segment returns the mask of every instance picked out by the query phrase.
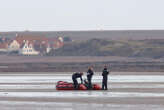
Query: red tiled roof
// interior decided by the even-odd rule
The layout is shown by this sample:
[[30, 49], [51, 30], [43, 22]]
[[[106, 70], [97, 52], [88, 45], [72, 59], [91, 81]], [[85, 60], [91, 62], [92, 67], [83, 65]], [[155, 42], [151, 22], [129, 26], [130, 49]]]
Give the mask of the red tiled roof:
[[[25, 42], [29, 44], [27, 44], [29, 47], [30, 43], [33, 47], [34, 46], [34, 42], [30, 41], [29, 43], [29, 41]], [[24, 41], [20, 47], [20, 48], [24, 48], [22, 47], [26, 44], [25, 43]]]
[[49, 38], [41, 36], [27, 35], [19, 35], [14, 39], [22, 46], [24, 43], [24, 41], [27, 41], [34, 46], [35, 45], [43, 45], [48, 46], [49, 44], [51, 48], [59, 48], [63, 46], [63, 42], [61, 42], [58, 38], [54, 38], [53, 36], [53, 38]]
[[53, 48], [59, 48], [63, 46], [64, 45], [63, 42], [62, 42], [59, 40], [55, 41], [54, 42]]
[[7, 43], [0, 43], [0, 49], [7, 49], [8, 45]]
[[23, 41], [28, 41], [29, 43], [34, 44], [36, 42], [41, 42], [39, 43], [45, 42], [47, 45], [48, 41], [48, 38], [40, 36], [24, 35], [19, 35], [14, 39], [21, 45], [25, 42]]

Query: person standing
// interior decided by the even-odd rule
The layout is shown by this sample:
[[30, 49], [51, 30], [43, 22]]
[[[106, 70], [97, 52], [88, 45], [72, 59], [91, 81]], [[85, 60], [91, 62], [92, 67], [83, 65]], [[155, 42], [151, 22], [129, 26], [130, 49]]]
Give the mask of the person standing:
[[81, 83], [83, 83], [83, 81], [82, 77], [83, 73], [82, 72], [80, 73], [74, 73], [72, 76], [73, 83], [74, 85], [74, 89], [78, 89], [78, 83], [77, 78], [80, 78], [81, 79]]
[[89, 90], [92, 89], [92, 77], [94, 74], [92, 66], [91, 68], [90, 66], [87, 72], [87, 76], [88, 84], [88, 88]]
[[102, 72], [103, 79], [102, 82], [102, 90], [105, 90], [103, 89], [108, 90], [107, 85], [108, 76], [109, 72], [107, 69], [107, 66], [105, 66]]

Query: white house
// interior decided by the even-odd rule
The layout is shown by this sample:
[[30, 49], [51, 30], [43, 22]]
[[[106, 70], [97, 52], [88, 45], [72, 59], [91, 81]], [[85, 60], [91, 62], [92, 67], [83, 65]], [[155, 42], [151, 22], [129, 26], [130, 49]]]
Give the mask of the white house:
[[13, 40], [8, 46], [8, 50], [9, 52], [14, 51], [19, 51], [20, 47], [20, 44], [15, 40]]
[[48, 45], [46, 49], [46, 53], [49, 53], [51, 50], [52, 49], [48, 43]]
[[38, 55], [40, 53], [34, 49], [33, 44], [28, 41], [26, 41], [21, 47], [19, 51], [19, 54], [24, 55]]
[[62, 42], [64, 41], [62, 37], [58, 37], [58, 39], [61, 43]]

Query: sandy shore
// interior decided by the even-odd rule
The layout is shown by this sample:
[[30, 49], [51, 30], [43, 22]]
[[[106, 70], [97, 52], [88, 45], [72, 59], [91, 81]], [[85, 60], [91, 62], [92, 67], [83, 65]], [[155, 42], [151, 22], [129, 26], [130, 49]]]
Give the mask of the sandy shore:
[[[54, 88], [57, 81], [62, 80], [67, 81], [71, 81], [70, 74], [47, 74], [22, 74], [8, 74], [7, 75], [1, 74], [0, 77], [0, 104], [1, 110], [36, 110], [40, 109], [45, 110], [98, 110], [109, 110], [107, 109], [114, 110], [155, 110], [153, 109], [163, 110], [164, 105], [164, 76], [155, 74], [153, 75], [110, 75], [108, 84], [109, 90], [105, 91], [99, 90], [101, 91], [58, 91]], [[93, 78], [93, 82], [96, 83], [101, 84], [101, 78], [97, 73]]]
[[21, 101], [27, 102], [27, 101], [31, 102], [29, 101], [38, 102], [54, 102], [67, 103], [65, 102], [74, 103], [87, 103], [102, 104], [109, 104], [107, 103], [116, 104], [150, 104], [163, 105], [164, 99], [164, 98], [156, 98], [152, 97], [136, 98], [123, 98], [119, 97], [115, 98], [43, 98], [45, 99], [41, 98], [19, 98], [15, 97], [9, 98], [0, 97], [2, 99], [0, 100], [7, 101], [19, 101], [23, 102]]

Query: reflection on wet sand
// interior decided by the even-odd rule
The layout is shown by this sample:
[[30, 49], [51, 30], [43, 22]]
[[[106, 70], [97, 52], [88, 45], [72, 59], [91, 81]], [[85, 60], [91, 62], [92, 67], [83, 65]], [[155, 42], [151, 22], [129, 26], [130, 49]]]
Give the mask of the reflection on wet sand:
[[99, 110], [130, 110], [155, 110], [153, 109], [160, 110], [164, 110], [162, 109], [164, 106], [162, 105], [155, 105], [137, 104], [138, 105], [134, 104], [100, 104], [84, 103], [64, 103], [48, 102], [43, 102], [45, 103], [39, 102], [18, 102], [2, 101], [1, 103], [0, 101], [1, 108], [3, 108], [5, 110], [11, 110], [12, 107], [12, 110], [43, 110], [94, 110], [92, 109]]
[[[55, 90], [55, 85], [57, 81], [62, 80], [67, 81], [71, 81], [71, 74], [40, 74], [36, 74], [11, 74], [13, 75], [7, 74], [8, 75], [2, 74], [0, 76], [0, 106], [2, 110], [60, 110], [110, 110], [155, 110], [153, 109], [159, 110], [163, 110], [164, 106], [163, 104], [164, 100], [164, 76], [156, 75], [140, 75], [142, 76], [134, 75], [109, 75], [109, 91], [59, 91]], [[93, 76], [94, 82], [101, 84], [102, 77], [98, 75]]]

